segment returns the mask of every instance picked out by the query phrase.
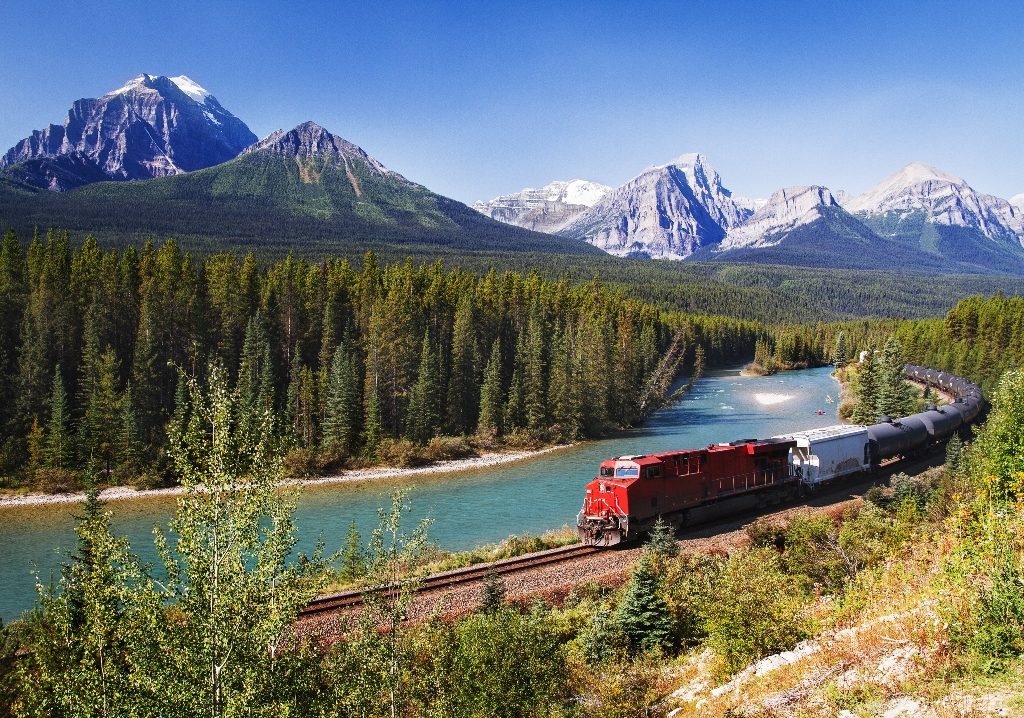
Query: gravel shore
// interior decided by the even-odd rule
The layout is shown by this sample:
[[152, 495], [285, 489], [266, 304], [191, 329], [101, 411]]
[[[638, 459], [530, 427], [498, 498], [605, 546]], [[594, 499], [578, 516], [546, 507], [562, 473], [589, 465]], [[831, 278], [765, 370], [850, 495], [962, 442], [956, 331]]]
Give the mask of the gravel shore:
[[[530, 459], [551, 452], [566, 448], [571, 445], [558, 445], [537, 450], [482, 454], [475, 457], [437, 462], [425, 466], [410, 468], [378, 467], [346, 471], [336, 475], [299, 480], [284, 481], [281, 485], [318, 486], [354, 482], [373, 481], [422, 475], [459, 472], [480, 469]], [[0, 509], [9, 507], [54, 504], [81, 503], [86, 498], [83, 492], [57, 494], [33, 493], [0, 497]], [[139, 490], [129, 486], [117, 486], [104, 489], [99, 496], [105, 502], [178, 495], [183, 492], [182, 487]]]

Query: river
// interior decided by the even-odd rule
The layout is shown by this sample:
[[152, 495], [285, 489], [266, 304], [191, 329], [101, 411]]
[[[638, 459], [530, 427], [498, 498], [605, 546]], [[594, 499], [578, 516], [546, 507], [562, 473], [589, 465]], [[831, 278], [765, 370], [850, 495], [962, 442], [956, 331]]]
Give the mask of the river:
[[[764, 377], [740, 377], [738, 371], [713, 372], [702, 378], [682, 401], [655, 414], [644, 426], [604, 440], [588, 442], [520, 462], [445, 475], [437, 474], [398, 480], [326, 485], [304, 489], [296, 514], [300, 550], [309, 552], [321, 537], [330, 551], [340, 546], [353, 519], [365, 537], [376, 523], [378, 507], [388, 504], [388, 494], [397, 484], [408, 488], [411, 505], [408, 526], [423, 517], [431, 517], [430, 539], [445, 549], [461, 550], [526, 532], [535, 533], [573, 523], [582, 501], [583, 485], [592, 478], [601, 460], [615, 455], [652, 453], [744, 438], [760, 437], [836, 423], [835, 412], [838, 387], [828, 367]], [[49, 505], [0, 508], [0, 618], [8, 622], [33, 605], [37, 575], [44, 583], [59, 577], [59, 566], [74, 545], [74, 516], [80, 509], [74, 505]], [[157, 562], [152, 540], [153, 525], [166, 525], [175, 507], [175, 498], [166, 496], [111, 502], [114, 533], [126, 536], [145, 561]]]

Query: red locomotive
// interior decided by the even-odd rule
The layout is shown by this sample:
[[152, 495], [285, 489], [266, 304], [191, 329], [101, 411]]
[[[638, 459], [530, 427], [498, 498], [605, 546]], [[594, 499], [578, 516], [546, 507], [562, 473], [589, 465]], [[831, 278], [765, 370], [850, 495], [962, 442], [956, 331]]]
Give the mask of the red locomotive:
[[744, 501], [730, 501], [728, 509], [722, 510], [715, 507], [721, 500], [748, 494], [746, 503], [753, 507], [761, 501], [756, 493], [769, 486], [794, 483], [789, 468], [789, 451], [797, 442], [783, 439], [738, 440], [730, 444], [711, 445], [706, 448], [638, 456], [624, 456], [606, 460], [601, 464], [598, 477], [587, 485], [584, 504], [577, 521], [581, 541], [590, 545], [611, 546], [637, 538], [649, 530], [660, 516], [676, 527], [695, 520], [704, 520], [746, 508], [736, 504]]

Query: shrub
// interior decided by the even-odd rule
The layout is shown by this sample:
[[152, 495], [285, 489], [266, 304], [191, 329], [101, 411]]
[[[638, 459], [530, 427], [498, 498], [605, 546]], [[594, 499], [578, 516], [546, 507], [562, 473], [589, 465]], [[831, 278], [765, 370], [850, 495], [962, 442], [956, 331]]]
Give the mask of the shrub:
[[53, 494], [62, 493], [69, 493], [80, 490], [83, 486], [77, 474], [70, 470], [58, 468], [42, 468], [35, 471], [35, 484], [38, 489], [44, 492]]
[[802, 579], [806, 588], [815, 583], [831, 591], [835, 591], [841, 588], [848, 573], [846, 569], [842, 548], [838, 540], [838, 530], [830, 518], [824, 514], [796, 516], [785, 533], [785, 544], [784, 565], [789, 573]]
[[445, 635], [433, 637], [429, 642], [431, 665], [425, 677], [424, 697], [434, 715], [504, 717], [545, 715], [565, 683], [567, 675], [564, 653], [546, 615], [538, 610], [523, 614], [509, 607], [503, 607], [492, 613], [474, 613], [451, 627], [438, 629]]
[[675, 558], [667, 567], [663, 584], [663, 592], [672, 617], [676, 641], [686, 646], [693, 646], [706, 638], [708, 614], [717, 603], [716, 587], [725, 562], [722, 558], [714, 555], [684, 553]]
[[427, 444], [423, 452], [426, 460], [431, 461], [451, 460], [469, 457], [476, 453], [465, 437], [461, 436], [454, 437], [434, 437]]
[[780, 551], [785, 548], [786, 526], [778, 521], [766, 518], [759, 518], [746, 526], [745, 531], [752, 547], [762, 548], [771, 547]]
[[312, 476], [317, 474], [319, 470], [319, 465], [314, 453], [308, 449], [301, 447], [294, 447], [287, 452], [283, 460], [282, 468], [285, 476], [291, 478], [302, 478]]
[[779, 554], [770, 549], [754, 549], [735, 553], [729, 559], [715, 586], [715, 604], [709, 608], [707, 621], [708, 645], [725, 660], [728, 670], [735, 672], [751, 662], [767, 655], [791, 648], [807, 634], [799, 616], [804, 605], [796, 582], [782, 570]]
[[421, 448], [408, 439], [400, 439], [386, 438], [380, 440], [376, 452], [377, 457], [381, 463], [390, 466], [405, 468], [423, 465], [428, 461]]

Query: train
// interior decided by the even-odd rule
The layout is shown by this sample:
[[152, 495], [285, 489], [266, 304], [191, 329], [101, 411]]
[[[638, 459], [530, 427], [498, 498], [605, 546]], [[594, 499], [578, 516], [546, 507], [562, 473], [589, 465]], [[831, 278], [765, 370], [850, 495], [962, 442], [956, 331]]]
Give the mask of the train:
[[942, 371], [909, 364], [904, 367], [904, 377], [952, 396], [952, 402], [941, 407], [931, 404], [922, 412], [899, 418], [881, 417], [870, 426], [838, 425], [760, 439], [744, 439], [716, 445], [648, 455], [625, 455], [602, 461], [596, 477], [587, 485], [583, 506], [577, 517], [577, 530], [582, 544], [606, 547], [633, 542], [646, 535], [660, 517], [676, 528], [715, 519], [766, 505], [773, 498], [788, 496], [848, 477], [876, 472], [884, 461], [920, 455], [940, 445], [974, 422], [986, 408], [980, 387], [967, 379]]

